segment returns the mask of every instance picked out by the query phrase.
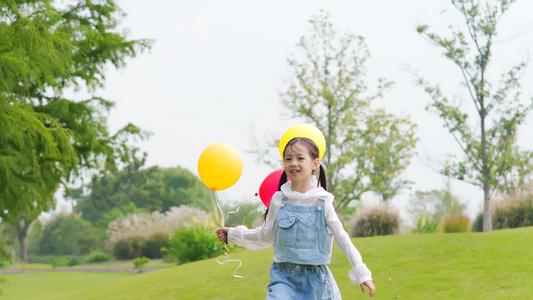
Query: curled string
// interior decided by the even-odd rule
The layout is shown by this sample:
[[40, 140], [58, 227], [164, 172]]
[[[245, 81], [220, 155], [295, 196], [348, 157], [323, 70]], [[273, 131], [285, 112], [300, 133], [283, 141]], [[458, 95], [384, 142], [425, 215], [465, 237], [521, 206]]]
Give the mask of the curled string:
[[[217, 257], [216, 261], [220, 264], [223, 265], [227, 263], [228, 262], [239, 262], [239, 266], [234, 270], [233, 275], [234, 277], [239, 278], [244, 278], [244, 276], [238, 275], [236, 273], [238, 270], [242, 265], [242, 261], [238, 259], [229, 259], [229, 253], [230, 251], [226, 243], [225, 245], [221, 247], [221, 251], [225, 253]], [[223, 258], [224, 260], [222, 261], [219, 259]]]
[[228, 218], [230, 214], [235, 213], [237, 213], [238, 212], [240, 208], [240, 204], [238, 204], [233, 207], [236, 207], [234, 211], [232, 211], [228, 212], [226, 216], [224, 218], [222, 224], [223, 224], [222, 226], [224, 227], [224, 221]]
[[[230, 250], [225, 243], [220, 249], [224, 254], [218, 256], [216, 260], [219, 264], [223, 265], [229, 262], [238, 262], [239, 266], [234, 270], [233, 275], [234, 277], [239, 278], [244, 278], [244, 276], [239, 275], [235, 274], [242, 265], [242, 261], [238, 259], [229, 259], [229, 254]], [[219, 204], [217, 194], [214, 190], [217, 205], [219, 209], [220, 213], [222, 217], [222, 227], [225, 227], [225, 221], [229, 216], [232, 213], [236, 213], [239, 211], [240, 205], [238, 204], [235, 211], [230, 211], [224, 218], [224, 214]], [[222, 258], [223, 260], [220, 259]]]

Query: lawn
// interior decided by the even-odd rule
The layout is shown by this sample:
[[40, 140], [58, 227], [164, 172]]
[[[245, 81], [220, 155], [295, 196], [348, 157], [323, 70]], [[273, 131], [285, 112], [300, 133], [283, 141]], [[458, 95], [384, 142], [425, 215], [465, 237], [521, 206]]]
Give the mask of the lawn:
[[72, 292], [81, 289], [90, 290], [101, 284], [111, 284], [122, 279], [134, 276], [134, 273], [93, 273], [71, 272], [48, 272], [44, 273], [34, 273], [22, 274], [2, 275], [6, 280], [6, 286], [3, 286], [4, 294], [0, 299], [5, 300], [40, 299], [38, 300], [50, 299], [50, 297], [56, 297], [67, 292]]
[[[82, 268], [133, 268], [133, 263], [131, 262], [125, 263], [127, 262], [116, 262], [118, 263], [111, 262], [107, 262], [103, 264], [82, 264], [74, 266], [59, 266], [56, 268], [69, 268], [73, 269]], [[30, 264], [22, 264], [17, 266], [12, 269], [16, 270], [35, 270], [50, 269], [54, 269], [51, 264], [32, 263]], [[166, 268], [170, 267], [175, 266], [175, 264], [156, 261], [150, 261], [142, 267], [144, 268]]]
[[[482, 233], [413, 235], [390, 236], [352, 239], [368, 266], [372, 270], [374, 282], [377, 288], [375, 299], [530, 299], [533, 291], [533, 227]], [[269, 278], [269, 267], [272, 261], [272, 249], [253, 251], [239, 249], [230, 252], [230, 258], [243, 260], [243, 265], [237, 273], [246, 277], [237, 279], [232, 276], [235, 265], [220, 265], [213, 259], [190, 263], [149, 273], [114, 279], [83, 289], [74, 288], [45, 299], [264, 299]], [[358, 287], [351, 284], [347, 276], [350, 267], [342, 252], [335, 246], [330, 268], [334, 274], [344, 299], [365, 298]], [[37, 280], [27, 284], [34, 289], [39, 289], [48, 283]], [[4, 291], [14, 297], [13, 290], [9, 287]], [[13, 275], [7, 275], [6, 280], [11, 281]], [[17, 299], [29, 299], [18, 295]]]

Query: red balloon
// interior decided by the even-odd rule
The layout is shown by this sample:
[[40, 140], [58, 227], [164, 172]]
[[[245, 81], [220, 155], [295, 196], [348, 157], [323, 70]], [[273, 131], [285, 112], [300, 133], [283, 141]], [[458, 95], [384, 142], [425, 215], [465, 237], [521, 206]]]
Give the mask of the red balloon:
[[267, 208], [269, 205], [272, 197], [274, 193], [278, 190], [278, 186], [281, 175], [284, 171], [284, 169], [279, 169], [269, 174], [264, 180], [260, 186], [259, 191], [259, 195], [263, 203]]

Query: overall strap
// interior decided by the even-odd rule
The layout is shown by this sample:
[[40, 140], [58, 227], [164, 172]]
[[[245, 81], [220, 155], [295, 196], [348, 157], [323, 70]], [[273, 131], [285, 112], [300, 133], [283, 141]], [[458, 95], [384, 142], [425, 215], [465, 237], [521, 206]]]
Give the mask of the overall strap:
[[284, 194], [281, 199], [281, 209], [285, 207], [285, 201], [288, 199]]
[[327, 200], [327, 196], [321, 196], [317, 199], [325, 202]]

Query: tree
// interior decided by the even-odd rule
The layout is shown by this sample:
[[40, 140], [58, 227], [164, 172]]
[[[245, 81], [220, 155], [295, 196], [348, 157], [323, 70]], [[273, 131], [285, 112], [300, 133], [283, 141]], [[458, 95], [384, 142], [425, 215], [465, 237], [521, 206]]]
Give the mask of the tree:
[[[451, 0], [452, 4], [460, 13], [464, 19], [466, 27], [466, 33], [460, 28], [450, 32], [451, 37], [445, 37], [429, 32], [427, 24], [417, 27], [418, 32], [431, 42], [444, 50], [445, 57], [450, 60], [460, 69], [466, 96], [473, 103], [476, 113], [472, 115], [464, 108], [464, 102], [462, 98], [451, 101], [443, 95], [439, 87], [432, 85], [422, 78], [418, 77], [418, 83], [430, 96], [432, 101], [427, 108], [438, 114], [447, 128], [459, 145], [464, 155], [464, 159], [447, 162], [443, 169], [443, 174], [481, 187], [484, 195], [483, 231], [492, 231], [490, 204], [492, 196], [497, 192], [510, 192], [521, 188], [533, 169], [533, 151], [521, 151], [516, 144], [517, 138], [517, 129], [524, 121], [528, 113], [533, 107], [533, 102], [523, 103], [520, 91], [520, 80], [526, 64], [520, 63], [503, 73], [498, 83], [491, 81], [489, 72], [493, 46], [497, 31], [498, 22], [514, 1], [499, 0], [494, 2], [467, 0]], [[476, 122], [470, 122], [469, 116], [476, 119]]]
[[119, 207], [115, 207], [102, 215], [101, 217], [94, 222], [94, 225], [101, 230], [104, 234], [108, 228], [109, 223], [119, 218], [124, 218], [128, 215], [145, 214], [150, 212], [143, 208], [137, 208], [133, 202], [129, 202]]
[[26, 261], [25, 243], [27, 230], [32, 221], [44, 210], [49, 208], [54, 202], [53, 196], [60, 184], [65, 186], [84, 169], [109, 170], [115, 168], [118, 160], [129, 161], [132, 148], [125, 143], [132, 136], [143, 136], [138, 128], [130, 123], [115, 134], [110, 134], [107, 128], [105, 114], [113, 106], [112, 102], [93, 96], [83, 101], [73, 101], [63, 96], [66, 89], [86, 86], [91, 92], [104, 85], [104, 68], [109, 64], [119, 67], [123, 66], [127, 57], [133, 57], [141, 50], [148, 48], [150, 42], [146, 40], [127, 40], [123, 34], [116, 32], [118, 8], [113, 1], [81, 1], [62, 4], [48, 0], [36, 1], [0, 1], [0, 124], [0, 217], [19, 229], [22, 261]]
[[161, 212], [165, 212], [175, 206], [186, 205], [199, 208], [207, 212], [213, 211], [213, 203], [215, 199], [214, 193], [202, 183], [198, 177], [188, 170], [180, 167], [176, 167], [174, 168], [156, 168], [156, 169], [151, 178], [152, 181], [162, 183], [163, 191], [161, 198], [162, 205]]
[[390, 199], [402, 188], [408, 185], [408, 181], [398, 176], [407, 167], [413, 154], [417, 139], [414, 135], [416, 125], [412, 124], [406, 117], [401, 118], [372, 107], [376, 99], [383, 97], [383, 93], [391, 87], [392, 83], [380, 78], [376, 94], [370, 94], [365, 77], [365, 64], [370, 55], [362, 37], [354, 35], [348, 32], [339, 38], [332, 27], [328, 13], [323, 12], [319, 15], [312, 17], [310, 21], [313, 29], [308, 35], [302, 37], [297, 45], [301, 55], [291, 57], [288, 61], [292, 74], [288, 81], [288, 89], [280, 95], [283, 105], [289, 109], [294, 117], [302, 117], [316, 126], [323, 132], [326, 140], [326, 150], [324, 158], [327, 168], [329, 190], [336, 195], [337, 210], [342, 211], [351, 201], [360, 199], [362, 193], [369, 191], [378, 192], [384, 201]]
[[69, 200], [76, 200], [75, 210], [82, 215], [82, 218], [95, 224], [102, 218], [105, 213], [109, 212], [115, 208], [119, 208], [124, 213], [135, 212], [139, 207], [149, 211], [160, 210], [162, 205], [161, 200], [161, 195], [163, 191], [160, 183], [150, 180], [150, 175], [157, 167], [150, 168], [142, 170], [140, 169], [144, 164], [146, 157], [140, 159], [134, 156], [132, 161], [121, 170], [104, 174], [98, 174], [93, 176], [90, 183], [77, 189], [73, 190]]
[[47, 255], [85, 255], [98, 249], [103, 249], [103, 236], [106, 236], [100, 232], [88, 222], [75, 215], [61, 215], [46, 224], [39, 243], [40, 254]]
[[43, 235], [44, 228], [44, 224], [38, 219], [33, 222], [32, 222], [31, 226], [28, 230], [27, 241], [27, 251], [28, 255], [39, 255], [40, 253], [40, 247], [39, 245]]
[[413, 194], [409, 201], [410, 207], [409, 212], [418, 218], [422, 217], [426, 217], [430, 218], [432, 222], [440, 223], [445, 218], [450, 216], [463, 214], [466, 205], [461, 202], [452, 192], [450, 183], [448, 182], [445, 189], [426, 191], [428, 192], [416, 191], [414, 195]]
[[141, 210], [151, 212], [156, 211], [165, 212], [174, 206], [187, 205], [200, 208], [206, 211], [211, 211], [214, 198], [213, 193], [203, 185], [199, 178], [187, 170], [179, 167], [173, 168], [161, 168], [157, 166], [141, 169], [145, 161], [144, 157], [141, 161], [137, 159], [122, 170], [114, 173], [93, 176], [91, 183], [73, 191], [71, 199], [76, 201], [75, 210], [82, 215], [83, 219], [87, 220], [100, 227], [104, 227], [104, 221], [108, 224], [113, 216], [124, 216], [129, 213], [135, 213]]

